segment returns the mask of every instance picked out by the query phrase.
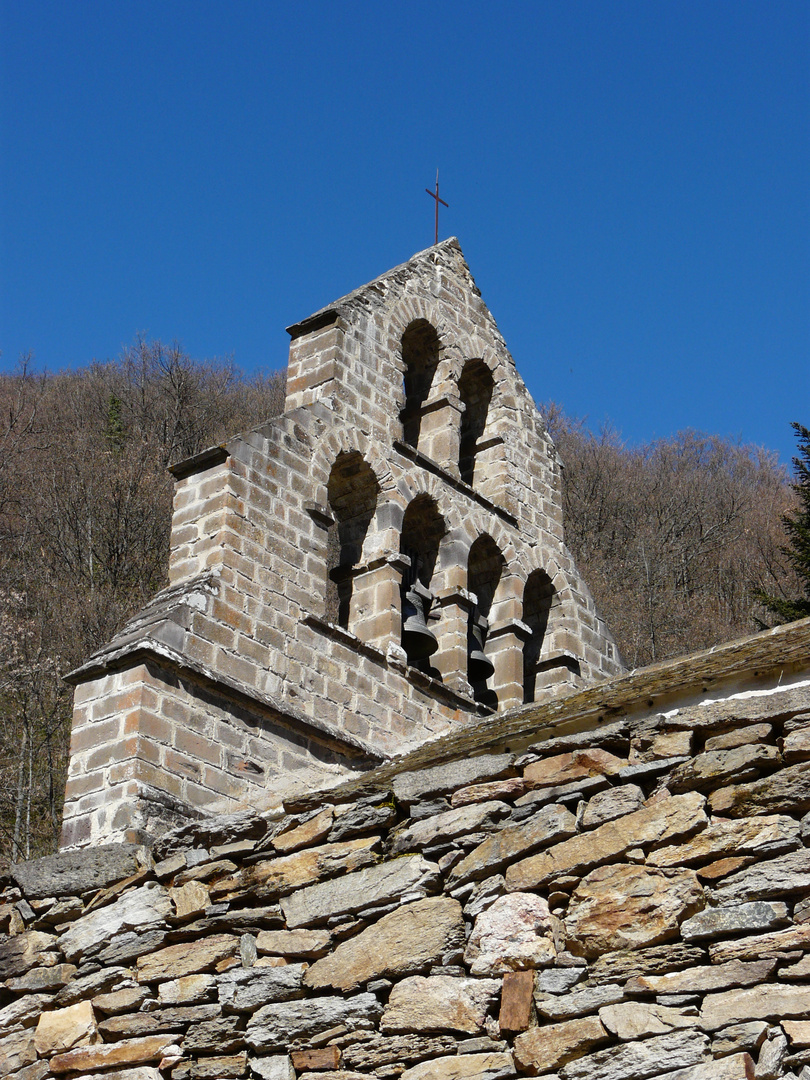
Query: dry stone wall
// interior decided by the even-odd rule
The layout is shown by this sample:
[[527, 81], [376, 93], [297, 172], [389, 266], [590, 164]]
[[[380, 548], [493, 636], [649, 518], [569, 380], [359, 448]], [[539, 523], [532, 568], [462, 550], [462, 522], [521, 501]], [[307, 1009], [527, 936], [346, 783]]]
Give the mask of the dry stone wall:
[[209, 818], [162, 835], [151, 849], [121, 843], [14, 865], [1, 898], [0, 1074], [20, 1080], [81, 1077], [103, 1080], [197, 1080], [223, 1078], [334, 1080], [544, 1077], [548, 1080], [809, 1080], [810, 1057], [810, 681], [787, 671], [724, 694], [696, 691], [691, 702], [591, 718], [581, 731], [585, 703], [528, 713], [524, 724], [482, 726], [465, 752], [447, 758], [447, 743], [276, 811]]

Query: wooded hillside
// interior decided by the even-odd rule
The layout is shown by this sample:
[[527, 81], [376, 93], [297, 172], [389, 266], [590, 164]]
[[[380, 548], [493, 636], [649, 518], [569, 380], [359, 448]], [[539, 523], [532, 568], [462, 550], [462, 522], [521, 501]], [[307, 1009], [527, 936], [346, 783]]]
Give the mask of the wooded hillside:
[[[37, 375], [23, 366], [16, 375], [0, 377], [0, 855], [15, 860], [46, 853], [56, 846], [69, 741], [72, 691], [61, 679], [104, 642], [166, 582], [172, 482], [167, 466], [277, 414], [283, 409], [284, 373], [245, 380], [226, 363], [193, 361], [178, 348], [140, 341], [118, 361], [55, 375]], [[639, 666], [753, 632], [762, 613], [754, 592], [790, 592], [793, 584], [780, 549], [786, 543], [781, 518], [796, 499], [784, 471], [768, 452], [689, 432], [641, 448], [627, 448], [613, 432], [595, 434], [551, 405], [545, 410], [565, 466], [566, 538], [629, 666]]]

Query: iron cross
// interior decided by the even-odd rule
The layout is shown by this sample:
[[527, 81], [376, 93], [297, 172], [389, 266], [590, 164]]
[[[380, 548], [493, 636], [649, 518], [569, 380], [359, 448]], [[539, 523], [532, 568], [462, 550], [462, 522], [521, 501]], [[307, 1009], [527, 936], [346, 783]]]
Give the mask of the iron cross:
[[438, 244], [439, 203], [447, 207], [449, 206], [444, 200], [439, 197], [439, 170], [437, 169], [435, 193], [429, 189], [425, 189], [430, 196], [435, 199], [435, 235], [434, 244]]

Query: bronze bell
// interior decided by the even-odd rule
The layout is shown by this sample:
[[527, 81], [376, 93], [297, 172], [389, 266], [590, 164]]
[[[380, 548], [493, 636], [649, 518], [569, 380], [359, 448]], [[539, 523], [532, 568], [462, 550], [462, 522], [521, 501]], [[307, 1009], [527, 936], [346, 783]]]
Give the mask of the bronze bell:
[[494, 665], [484, 652], [484, 647], [489, 627], [489, 623], [486, 617], [476, 612], [473, 616], [470, 624], [468, 674], [469, 681], [473, 684], [485, 682], [494, 674]]
[[404, 593], [402, 604], [403, 622], [402, 643], [410, 662], [423, 660], [435, 653], [439, 648], [437, 639], [427, 626], [427, 618], [433, 599], [433, 593], [417, 580]]

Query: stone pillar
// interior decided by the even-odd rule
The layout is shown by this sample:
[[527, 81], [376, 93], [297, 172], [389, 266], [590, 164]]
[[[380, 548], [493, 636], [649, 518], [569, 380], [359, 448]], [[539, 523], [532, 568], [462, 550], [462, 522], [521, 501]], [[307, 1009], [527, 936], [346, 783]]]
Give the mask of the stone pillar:
[[441, 611], [441, 620], [431, 627], [436, 634], [439, 641], [439, 650], [432, 658], [432, 664], [440, 673], [444, 684], [459, 693], [472, 697], [472, 689], [467, 677], [468, 655], [468, 624], [469, 612], [473, 603], [470, 593], [465, 589], [455, 587], [438, 597], [437, 604]]
[[490, 628], [486, 646], [486, 655], [492, 662], [495, 669], [489, 684], [498, 696], [498, 708], [505, 710], [523, 704], [524, 694], [523, 644], [531, 635], [530, 627], [518, 619], [514, 618]]
[[409, 566], [410, 562], [406, 556], [395, 554], [377, 559], [363, 567], [355, 567], [350, 605], [349, 628], [360, 640], [385, 652], [390, 642], [399, 644], [401, 636], [401, 605], [400, 594], [404, 570]]
[[459, 478], [459, 447], [461, 414], [463, 407], [458, 401], [444, 395], [424, 404], [422, 411], [418, 449], [455, 477]]

